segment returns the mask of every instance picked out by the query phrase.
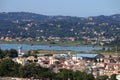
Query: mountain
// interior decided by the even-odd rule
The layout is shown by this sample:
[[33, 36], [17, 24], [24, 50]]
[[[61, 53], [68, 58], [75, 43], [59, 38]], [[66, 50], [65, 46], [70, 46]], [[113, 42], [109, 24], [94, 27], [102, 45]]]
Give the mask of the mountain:
[[42, 38], [49, 40], [49, 38], [54, 38], [58, 37], [63, 40], [66, 39], [66, 40], [69, 38], [73, 38], [76, 40], [85, 40], [91, 39], [96, 40], [96, 38], [100, 40], [115, 39], [113, 38], [119, 37], [120, 33], [120, 14], [116, 14], [109, 16], [103, 16], [105, 15], [86, 17], [88, 18], [82, 17], [62, 16], [50, 16], [38, 14], [25, 12], [11, 12], [5, 13], [7, 12], [1, 12], [0, 15], [0, 36], [6, 38], [6, 37], [10, 38], [14, 38], [18, 37], [23, 38], [31, 38], [35, 39], [39, 38], [42, 40], [44, 39]]
[[0, 20], [6, 20], [4, 19], [9, 20], [41, 20], [48, 19], [48, 16], [37, 14], [24, 12], [11, 12], [5, 13], [7, 12], [4, 12], [0, 13]]

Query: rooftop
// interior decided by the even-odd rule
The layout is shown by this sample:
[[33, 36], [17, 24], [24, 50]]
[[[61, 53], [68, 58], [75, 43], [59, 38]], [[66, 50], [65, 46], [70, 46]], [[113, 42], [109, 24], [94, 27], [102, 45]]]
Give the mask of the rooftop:
[[99, 55], [101, 54], [98, 53], [79, 53], [72, 56], [75, 57], [83, 57], [94, 58]]

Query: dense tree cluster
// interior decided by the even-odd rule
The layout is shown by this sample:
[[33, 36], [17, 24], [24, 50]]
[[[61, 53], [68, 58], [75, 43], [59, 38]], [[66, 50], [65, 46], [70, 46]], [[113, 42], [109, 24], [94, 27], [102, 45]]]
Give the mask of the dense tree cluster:
[[110, 43], [104, 45], [111, 46], [112, 47], [111, 51], [115, 51], [116, 53], [119, 52], [120, 52], [120, 37], [117, 37], [115, 40]]
[[7, 50], [1, 50], [0, 48], [0, 59], [7, 57], [13, 58], [18, 57], [18, 53], [17, 50], [13, 49]]
[[118, 37], [116, 37], [115, 40], [108, 44], [105, 45], [114, 46], [120, 46], [120, 36]]

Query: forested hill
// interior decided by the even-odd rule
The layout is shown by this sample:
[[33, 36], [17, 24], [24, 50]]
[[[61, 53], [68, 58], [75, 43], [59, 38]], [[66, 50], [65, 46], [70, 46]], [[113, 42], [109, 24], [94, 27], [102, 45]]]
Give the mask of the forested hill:
[[16, 38], [17, 37], [26, 38], [31, 37], [29, 38], [34, 38], [34, 39], [38, 38], [38, 37], [42, 39], [45, 38], [47, 39], [53, 37], [60, 37], [57, 39], [63, 39], [71, 37], [75, 39], [76, 40], [81, 40], [90, 38], [97, 39], [95, 38], [106, 39], [112, 39], [116, 37], [119, 37], [120, 33], [120, 14], [117, 14], [109, 16], [99, 15], [101, 16], [86, 17], [88, 18], [83, 17], [79, 17], [63, 16], [49, 16], [38, 14], [23, 12], [11, 12], [7, 13], [5, 12], [1, 12], [0, 15], [0, 37]]
[[20, 12], [11, 12], [7, 13], [3, 12], [1, 13], [0, 14], [0, 20], [43, 20], [48, 18], [48, 16], [37, 14], [32, 13]]
[[77, 21], [81, 18], [77, 17], [65, 16], [50, 16], [38, 14], [25, 12], [9, 12], [7, 13], [4, 12], [0, 13], [0, 20], [6, 20], [4, 19], [11, 20], [22, 20], [35, 21], [45, 21], [54, 20], [58, 20], [63, 19], [64, 20], [75, 21], [73, 20]]

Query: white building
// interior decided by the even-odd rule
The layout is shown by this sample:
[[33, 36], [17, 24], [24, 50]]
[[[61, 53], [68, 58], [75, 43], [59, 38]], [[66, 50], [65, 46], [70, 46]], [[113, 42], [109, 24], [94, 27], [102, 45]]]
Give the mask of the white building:
[[24, 53], [22, 51], [22, 46], [18, 46], [18, 57], [20, 57], [24, 55]]

